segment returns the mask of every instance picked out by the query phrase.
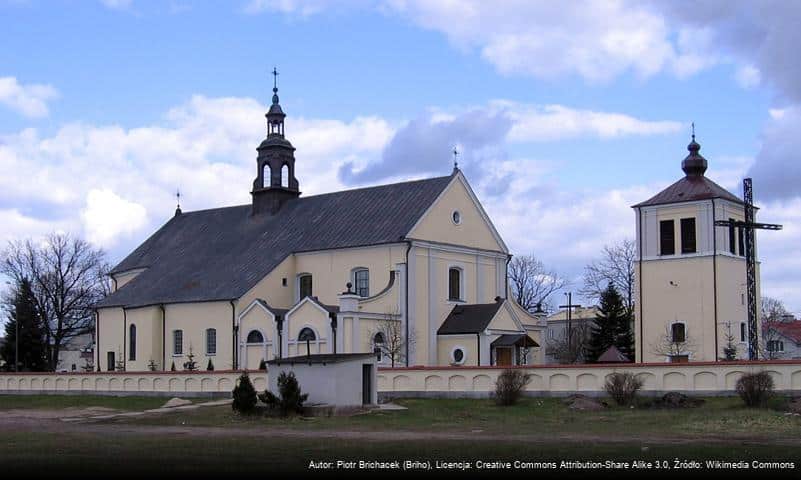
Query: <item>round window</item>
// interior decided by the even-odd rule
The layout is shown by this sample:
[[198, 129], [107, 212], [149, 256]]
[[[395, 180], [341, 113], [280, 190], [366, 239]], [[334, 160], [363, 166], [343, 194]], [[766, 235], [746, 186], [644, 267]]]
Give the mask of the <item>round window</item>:
[[453, 352], [453, 359], [455, 363], [462, 363], [464, 360], [465, 355], [463, 350], [460, 348], [456, 348]]
[[455, 223], [453, 224], [459, 225], [461, 222], [461, 215], [459, 211], [454, 211], [452, 214], [452, 221]]

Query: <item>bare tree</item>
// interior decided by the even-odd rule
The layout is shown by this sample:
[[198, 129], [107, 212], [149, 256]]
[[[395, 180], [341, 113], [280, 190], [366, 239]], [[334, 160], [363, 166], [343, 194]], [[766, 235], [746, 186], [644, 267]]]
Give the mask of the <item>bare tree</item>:
[[604, 246], [601, 257], [585, 267], [583, 278], [583, 287], [580, 292], [585, 298], [598, 301], [602, 293], [611, 282], [621, 294], [628, 312], [633, 312], [634, 304], [634, 291], [636, 252], [636, 245], [634, 241], [626, 239], [617, 244]]
[[770, 321], [770, 320], [762, 322], [761, 338], [757, 348], [758, 350], [758, 356], [766, 360], [772, 360], [781, 358], [783, 353], [776, 348], [779, 342], [783, 341], [781, 335], [776, 327], [782, 323], [780, 316], [778, 320]]
[[788, 318], [792, 318], [781, 300], [767, 296], [762, 296], [760, 304], [760, 315], [761, 337], [757, 347], [759, 357], [770, 360], [781, 358], [783, 354], [775, 348], [782, 339], [778, 329], [781, 323], [786, 322]]
[[585, 358], [590, 336], [590, 326], [586, 323], [582, 323], [572, 327], [570, 331], [570, 339], [567, 332], [562, 336], [547, 342], [546, 353], [555, 359], [559, 364], [574, 364], [583, 362]]
[[532, 254], [513, 257], [509, 264], [508, 275], [512, 295], [519, 305], [529, 312], [534, 312], [539, 304], [546, 310], [551, 310], [548, 299], [554, 293], [565, 287], [568, 283], [564, 278], [560, 277], [556, 271], [548, 268]]
[[760, 312], [761, 322], [779, 322], [784, 320], [789, 313], [782, 301], [773, 297], [763, 296], [761, 299]]
[[0, 258], [0, 273], [18, 282], [25, 278], [31, 281], [38, 310], [44, 322], [50, 369], [55, 370], [61, 348], [69, 339], [92, 331], [94, 326], [93, 305], [110, 292], [106, 274], [109, 268], [104, 251], [93, 247], [82, 239], [65, 234], [54, 233], [41, 241], [26, 240], [10, 242]]
[[671, 327], [669, 324], [665, 328], [665, 333], [655, 343], [651, 345], [651, 350], [654, 354], [671, 358], [684, 355], [689, 356], [696, 352], [697, 346], [694, 340], [690, 335], [689, 329], [687, 329], [685, 325], [684, 338], [678, 338], [674, 337]]
[[411, 350], [415, 343], [415, 332], [410, 327], [408, 339], [404, 333], [404, 328], [401, 321], [393, 316], [387, 318], [379, 321], [376, 327], [370, 331], [370, 337], [374, 349], [380, 352], [381, 356], [389, 359], [391, 367], [395, 367], [396, 364], [403, 364], [406, 360], [407, 345]]

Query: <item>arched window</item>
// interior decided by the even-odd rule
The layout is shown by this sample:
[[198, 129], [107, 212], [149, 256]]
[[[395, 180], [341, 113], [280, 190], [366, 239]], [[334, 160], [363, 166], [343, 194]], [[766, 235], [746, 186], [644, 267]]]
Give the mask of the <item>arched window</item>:
[[289, 168], [287, 164], [284, 164], [281, 169], [281, 186], [284, 187], [289, 187]]
[[385, 344], [385, 338], [383, 333], [382, 332], [377, 332], [374, 336], [373, 338], [373, 342], [376, 346]]
[[216, 348], [217, 344], [216, 339], [216, 329], [210, 328], [206, 330], [206, 355], [209, 356], [216, 355]]
[[248, 333], [246, 342], [250, 344], [252, 343], [257, 344], [264, 343], [264, 338], [262, 334], [262, 333], [257, 330], [253, 330]]
[[461, 269], [454, 267], [450, 267], [448, 274], [448, 300], [457, 301], [462, 300], [461, 276], [462, 274]]
[[262, 187], [265, 188], [271, 186], [272, 169], [266, 162], [263, 166], [262, 177]]
[[300, 276], [298, 280], [299, 290], [299, 301], [308, 296], [312, 296], [313, 292], [312, 283], [312, 275], [308, 274], [305, 274]]
[[136, 336], [137, 330], [135, 324], [131, 324], [129, 327], [129, 361], [136, 361]]
[[316, 335], [312, 329], [305, 326], [299, 333], [298, 337], [298, 341], [304, 342], [309, 341], [316, 341]]
[[173, 355], [182, 355], [183, 352], [182, 347], [183, 334], [182, 330], [173, 330]]
[[362, 297], [369, 297], [369, 270], [365, 268], [354, 269], [353, 276], [353, 282], [356, 294]]
[[686, 341], [686, 331], [684, 323], [674, 323], [671, 327], [671, 334], [673, 343], [682, 343]]

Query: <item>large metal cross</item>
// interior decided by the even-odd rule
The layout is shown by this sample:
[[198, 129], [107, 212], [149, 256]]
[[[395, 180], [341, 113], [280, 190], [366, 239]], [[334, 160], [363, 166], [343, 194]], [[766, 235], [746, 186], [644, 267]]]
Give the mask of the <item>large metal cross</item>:
[[728, 220], [715, 221], [715, 226], [724, 226], [732, 229], [736, 227], [741, 229], [744, 237], [744, 242], [746, 262], [746, 275], [748, 320], [749, 360], [758, 360], [758, 314], [756, 300], [756, 271], [755, 248], [755, 230], [781, 230], [783, 225], [760, 223], [754, 222], [754, 212], [752, 182], [751, 178], [743, 179], [744, 221]]

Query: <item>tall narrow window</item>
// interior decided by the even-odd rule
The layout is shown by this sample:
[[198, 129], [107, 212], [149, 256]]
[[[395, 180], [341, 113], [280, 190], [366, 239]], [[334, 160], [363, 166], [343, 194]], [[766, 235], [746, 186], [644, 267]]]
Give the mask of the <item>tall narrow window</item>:
[[303, 300], [302, 299], [308, 296], [312, 296], [313, 289], [312, 288], [312, 275], [302, 275], [299, 279], [299, 299]]
[[682, 254], [692, 253], [696, 253], [696, 225], [695, 218], [684, 218], [680, 220], [681, 226], [681, 250]]
[[674, 323], [671, 327], [671, 334], [673, 343], [682, 343], [686, 341], [686, 334], [685, 325], [681, 323]]
[[284, 187], [288, 188], [289, 186], [289, 169], [288, 165], [284, 164], [281, 169], [281, 186]]
[[729, 240], [729, 250], [731, 254], [736, 255], [736, 239], [735, 228], [733, 224], [734, 220], [733, 218], [729, 218], [730, 225], [728, 234]]
[[746, 330], [746, 323], [742, 322], [740, 324], [740, 341], [742, 342], [746, 342], [747, 337]]
[[461, 270], [458, 268], [450, 268], [448, 278], [448, 300], [462, 300], [461, 287]]
[[131, 324], [129, 327], [129, 361], [136, 361], [136, 336], [137, 330], [135, 325]]
[[739, 255], [741, 256], [745, 256], [744, 234], [743, 228], [739, 227], [737, 228], [738, 234], [738, 239]]
[[183, 334], [182, 330], [173, 330], [173, 355], [183, 355]]
[[354, 280], [355, 290], [358, 295], [362, 297], [369, 297], [369, 270], [365, 269], [359, 269], [354, 271]]
[[216, 348], [217, 344], [216, 333], [216, 329], [212, 328], [206, 329], [206, 354], [209, 356], [216, 355]]
[[271, 184], [272, 170], [269, 164], [264, 163], [262, 170], [262, 188], [268, 188]]
[[664, 220], [660, 222], [660, 255], [675, 255], [675, 245], [674, 220]]

